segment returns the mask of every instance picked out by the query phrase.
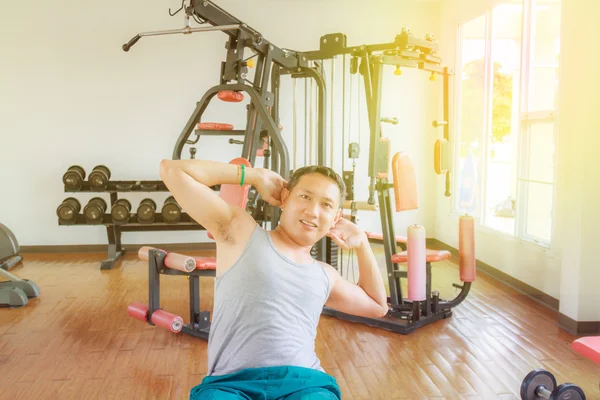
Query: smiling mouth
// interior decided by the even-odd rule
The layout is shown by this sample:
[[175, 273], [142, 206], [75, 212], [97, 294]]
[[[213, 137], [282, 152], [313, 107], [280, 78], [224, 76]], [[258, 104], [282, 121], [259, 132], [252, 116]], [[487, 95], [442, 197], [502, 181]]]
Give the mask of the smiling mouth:
[[304, 220], [300, 220], [301, 223], [310, 227], [316, 228], [318, 226], [315, 224]]

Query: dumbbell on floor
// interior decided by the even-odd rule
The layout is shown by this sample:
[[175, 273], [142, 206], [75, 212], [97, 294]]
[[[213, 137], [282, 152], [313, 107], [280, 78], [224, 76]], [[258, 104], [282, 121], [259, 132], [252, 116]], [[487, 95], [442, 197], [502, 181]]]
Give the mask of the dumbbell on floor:
[[156, 207], [156, 203], [150, 198], [146, 198], [141, 201], [139, 205], [137, 210], [138, 220], [139, 223], [150, 224], [154, 222], [155, 218]]
[[102, 224], [103, 220], [107, 207], [105, 200], [99, 197], [94, 197], [88, 202], [84, 208], [84, 217], [87, 224]]
[[97, 165], [90, 173], [88, 180], [90, 185], [90, 189], [95, 190], [105, 190], [107, 186], [110, 179], [111, 175], [109, 168], [103, 165]]
[[568, 383], [562, 384], [558, 386], [555, 377], [548, 371], [541, 369], [537, 369], [529, 373], [524, 379], [522, 383], [520, 392], [522, 400], [539, 400], [543, 399], [556, 400], [586, 400], [584, 392], [576, 385]]
[[78, 165], [75, 165], [68, 168], [68, 170], [64, 173], [63, 177], [63, 181], [66, 190], [80, 190], [82, 186], [85, 179], [86, 173], [82, 167]]
[[114, 223], [119, 224], [123, 224], [128, 222], [130, 217], [131, 209], [131, 203], [126, 199], [119, 199], [112, 205], [111, 212], [111, 216]]
[[56, 213], [61, 223], [68, 224], [74, 224], [79, 213], [81, 209], [81, 205], [79, 201], [72, 197], [64, 199], [62, 203], [58, 206]]

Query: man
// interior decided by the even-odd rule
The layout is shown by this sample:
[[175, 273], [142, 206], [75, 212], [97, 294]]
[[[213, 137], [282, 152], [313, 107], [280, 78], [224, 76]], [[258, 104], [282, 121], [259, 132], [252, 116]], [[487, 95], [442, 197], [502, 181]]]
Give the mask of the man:
[[[339, 175], [327, 167], [311, 166], [298, 169], [287, 182], [279, 175], [269, 170], [203, 160], [162, 160], [160, 168], [161, 178], [183, 209], [215, 237], [217, 258], [213, 316], [208, 345], [208, 372], [201, 384], [192, 389], [189, 399], [341, 399], [337, 381], [323, 370], [314, 349], [318, 321], [324, 304], [340, 311], [366, 317], [384, 317], [388, 310], [387, 299], [382, 277], [366, 236], [357, 226], [341, 216], [346, 187]], [[280, 223], [273, 231], [264, 230], [245, 210], [227, 203], [209, 187], [219, 184], [252, 184], [266, 202], [281, 209]], [[310, 253], [312, 246], [325, 236], [329, 236], [343, 249], [354, 248], [358, 259], [360, 279], [358, 284], [349, 283], [331, 266], [314, 260]]]

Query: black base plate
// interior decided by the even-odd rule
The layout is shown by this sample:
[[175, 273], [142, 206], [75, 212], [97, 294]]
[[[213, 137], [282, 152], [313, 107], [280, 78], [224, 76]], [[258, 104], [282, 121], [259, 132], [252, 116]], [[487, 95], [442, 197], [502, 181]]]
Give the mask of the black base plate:
[[326, 306], [322, 310], [322, 315], [331, 316], [340, 319], [375, 327], [402, 334], [409, 334], [421, 327], [430, 323], [443, 319], [448, 318], [452, 316], [452, 311], [448, 310], [443, 310], [437, 313], [426, 316], [416, 321], [412, 321], [406, 318], [401, 318], [399, 314], [391, 310], [386, 317], [380, 318], [372, 318], [362, 317], [344, 313]]

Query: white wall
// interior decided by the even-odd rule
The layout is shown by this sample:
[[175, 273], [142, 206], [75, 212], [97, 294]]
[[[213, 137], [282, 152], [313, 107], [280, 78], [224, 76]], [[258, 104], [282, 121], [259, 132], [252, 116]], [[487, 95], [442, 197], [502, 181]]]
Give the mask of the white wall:
[[[114, 179], [158, 179], [158, 163], [163, 158], [170, 158], [176, 140], [198, 101], [209, 87], [218, 84], [220, 64], [225, 55], [225, 36], [222, 32], [143, 38], [126, 54], [120, 47], [138, 32], [182, 27], [182, 15], [171, 18], [167, 13], [168, 7], [179, 8], [180, 1], [150, 3], [139, 0], [124, 3], [112, 0], [107, 2], [49, 2], [35, 5], [14, 1], [0, 16], [0, 46], [3, 50], [2, 73], [0, 77], [0, 129], [2, 152], [0, 171], [4, 191], [0, 204], [0, 220], [14, 232], [22, 245], [106, 244], [106, 232], [103, 226], [58, 227], [55, 211], [63, 199], [71, 195], [63, 191], [61, 176], [70, 165], [81, 164], [89, 174], [94, 165], [105, 164], [110, 168]], [[434, 3], [385, 1], [373, 2], [339, 0], [314, 2], [264, 0], [251, 2], [229, 0], [216, 3], [260, 31], [278, 46], [301, 50], [316, 49], [321, 35], [336, 32], [346, 32], [350, 45], [391, 41], [403, 26], [409, 26], [416, 35], [437, 34], [439, 6]], [[431, 226], [433, 208], [431, 153], [433, 138], [429, 132], [431, 120], [438, 118], [430, 104], [442, 88], [429, 83], [427, 75], [405, 70], [388, 93], [383, 113], [405, 119], [399, 126], [385, 129], [394, 142], [393, 151], [408, 150], [416, 164], [421, 184], [422, 209], [396, 218], [400, 231], [410, 221]], [[205, 232], [180, 232], [127, 233], [122, 237], [125, 243], [194, 242], [205, 240]], [[215, 104], [207, 109], [206, 120], [234, 123], [239, 130], [245, 127], [244, 105]], [[239, 148], [214, 139], [203, 138], [196, 157], [226, 161], [238, 155]], [[288, 97], [281, 103], [285, 138], [291, 141], [292, 129], [291, 85], [284, 80], [282, 94], [288, 88]], [[378, 216], [362, 213], [361, 225], [374, 230], [379, 227]], [[362, 130], [362, 162], [367, 163], [368, 131], [365, 124]], [[135, 208], [147, 194], [127, 195]], [[83, 206], [95, 193], [75, 194]], [[160, 206], [167, 194], [149, 194]], [[356, 181], [359, 187], [366, 188], [367, 178]], [[385, 80], [395, 78], [390, 70]], [[108, 201], [109, 194], [99, 194]]]
[[[600, 293], [597, 286], [600, 281], [597, 247], [600, 236], [600, 213], [597, 206], [600, 195], [600, 176], [597, 150], [600, 145], [600, 122], [597, 117], [600, 106], [600, 79], [597, 72], [600, 67], [600, 52], [599, 45], [600, 29], [597, 22], [600, 12], [597, 1], [585, 0], [576, 4], [565, 2], [563, 6], [563, 31], [561, 43], [563, 47], [561, 71], [561, 89], [559, 127], [563, 134], [559, 134], [558, 159], [559, 172], [557, 186], [557, 226], [555, 240], [561, 244], [561, 312], [579, 321], [600, 321]], [[589, 43], [581, 42], [581, 36], [595, 38]], [[581, 54], [585, 54], [585, 62], [577, 62]]]
[[[559, 118], [558, 126], [557, 175], [552, 244], [550, 250], [539, 247], [479, 225], [476, 228], [476, 251], [478, 259], [511, 276], [560, 300], [560, 312], [578, 321], [596, 321], [600, 319], [600, 311], [597, 305], [600, 296], [595, 289], [600, 278], [598, 274], [596, 245], [600, 236], [597, 205], [598, 191], [597, 154], [599, 125], [595, 114], [600, 107], [597, 94], [600, 86], [596, 72], [599, 64], [597, 42], [588, 43], [581, 41], [581, 37], [599, 38], [598, 26], [591, 21], [597, 20], [599, 11], [595, 1], [590, 0], [578, 3], [563, 1], [562, 22]], [[453, 0], [442, 4], [442, 45], [446, 59], [455, 58], [458, 24], [480, 15], [499, 1]], [[435, 235], [440, 240], [456, 247], [458, 243], [457, 232], [458, 216], [452, 213], [451, 199], [437, 201]], [[440, 177], [437, 187], [438, 199], [443, 192], [443, 182]], [[579, 55], [585, 53], [585, 62], [579, 62]]]

